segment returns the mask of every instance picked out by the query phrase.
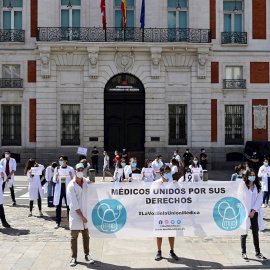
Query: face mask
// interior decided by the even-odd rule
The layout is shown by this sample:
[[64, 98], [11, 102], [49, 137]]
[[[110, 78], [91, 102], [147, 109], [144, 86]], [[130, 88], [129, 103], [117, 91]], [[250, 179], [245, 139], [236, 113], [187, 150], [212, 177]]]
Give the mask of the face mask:
[[196, 159], [194, 162], [193, 160], [194, 164], [195, 164], [199, 163], [198, 162]]
[[76, 175], [78, 178], [83, 178], [83, 172], [77, 172]]
[[59, 165], [62, 166], [64, 165], [64, 162], [60, 160], [59, 161]]
[[256, 152], [254, 152], [254, 155], [256, 155]]
[[246, 167], [246, 171], [249, 170], [249, 167]]
[[9, 156], [9, 154], [5, 154], [5, 158], [8, 158]]
[[149, 163], [149, 167], [152, 167], [152, 163]]
[[186, 153], [189, 153], [189, 151], [186, 151]]
[[115, 156], [119, 155], [117, 154], [119, 153], [115, 152]]
[[105, 153], [102, 154], [105, 156]]
[[178, 153], [174, 153], [175, 157], [177, 154]]
[[133, 168], [136, 168], [137, 164], [136, 162], [133, 162], [132, 165]]
[[97, 150], [97, 148], [94, 148], [94, 150]]
[[126, 166], [126, 163], [121, 163], [122, 167]]
[[124, 152], [126, 149], [123, 149]]
[[165, 173], [164, 176], [164, 178], [168, 180], [169, 178], [170, 180], [171, 174], [172, 173]]
[[186, 172], [187, 175], [190, 175], [192, 173], [190, 172]]
[[159, 159], [159, 162], [162, 162], [162, 159]]
[[255, 176], [249, 176], [248, 179], [249, 181], [254, 182], [255, 180]]
[[205, 153], [205, 150], [201, 151], [204, 153]]
[[267, 166], [268, 166], [268, 162], [264, 162], [264, 165]]

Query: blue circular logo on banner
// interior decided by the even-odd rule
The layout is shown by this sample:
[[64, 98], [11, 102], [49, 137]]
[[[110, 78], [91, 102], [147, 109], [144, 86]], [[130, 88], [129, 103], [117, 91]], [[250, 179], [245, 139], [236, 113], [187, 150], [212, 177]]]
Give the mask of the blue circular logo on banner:
[[126, 222], [127, 216], [126, 210], [125, 209], [123, 205], [118, 200], [112, 199], [105, 199], [96, 204], [92, 212], [92, 221], [94, 225], [100, 232], [110, 234], [115, 233], [122, 229]]
[[244, 221], [246, 217], [246, 211], [245, 207], [242, 203], [241, 201], [236, 198], [232, 197], [225, 197], [217, 202], [213, 210], [213, 216], [214, 220], [219, 228], [226, 231], [232, 231], [237, 229], [241, 226]]

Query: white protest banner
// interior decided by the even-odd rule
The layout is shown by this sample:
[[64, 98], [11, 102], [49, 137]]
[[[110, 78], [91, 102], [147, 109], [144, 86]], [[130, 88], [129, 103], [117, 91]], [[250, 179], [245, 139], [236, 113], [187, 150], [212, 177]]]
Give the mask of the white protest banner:
[[142, 181], [142, 175], [141, 174], [137, 174], [133, 173], [135, 174], [132, 173], [132, 181], [138, 181], [136, 182]]
[[42, 167], [31, 167], [31, 174], [34, 175], [42, 175]]
[[87, 148], [78, 147], [77, 154], [87, 156]]
[[247, 228], [248, 205], [247, 201], [247, 189], [243, 183], [236, 182], [168, 183], [155, 182], [151, 183], [134, 183], [121, 183], [91, 184], [88, 190], [87, 202], [88, 212], [87, 218], [91, 237], [108, 238], [158, 237], [189, 236], [238, 235], [246, 234]]
[[144, 168], [144, 173], [147, 174], [153, 174], [153, 168]]

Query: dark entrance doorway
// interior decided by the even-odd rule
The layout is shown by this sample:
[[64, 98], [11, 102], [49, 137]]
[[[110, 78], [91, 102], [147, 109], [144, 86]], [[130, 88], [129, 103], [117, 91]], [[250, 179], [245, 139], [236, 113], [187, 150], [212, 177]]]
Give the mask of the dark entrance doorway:
[[121, 153], [123, 148], [127, 149], [129, 156], [133, 155], [137, 157], [140, 167], [144, 161], [145, 126], [145, 93], [143, 85], [138, 78], [129, 74], [119, 74], [110, 79], [105, 88], [104, 99], [104, 142], [105, 150], [113, 154], [115, 150], [119, 150]]

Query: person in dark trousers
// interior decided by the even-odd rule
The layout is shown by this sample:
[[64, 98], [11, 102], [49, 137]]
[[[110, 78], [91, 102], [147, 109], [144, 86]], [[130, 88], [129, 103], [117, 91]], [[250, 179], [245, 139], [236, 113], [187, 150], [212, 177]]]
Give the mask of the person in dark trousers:
[[99, 173], [98, 166], [98, 162], [99, 152], [96, 147], [97, 146], [94, 146], [94, 150], [92, 152], [92, 157], [91, 155], [93, 169], [95, 169], [96, 173]]
[[[3, 204], [3, 193], [1, 187], [0, 190], [0, 217], [3, 227], [9, 228], [11, 227], [7, 222], [5, 216], [5, 214]], [[0, 184], [4, 184], [3, 183], [6, 177], [4, 167], [3, 168], [0, 164]]]
[[252, 165], [253, 169], [257, 172], [255, 173], [258, 173], [259, 167], [260, 167], [258, 154], [256, 150], [253, 150], [253, 152], [251, 158]]
[[0, 161], [0, 165], [3, 166], [6, 174], [7, 179], [6, 179], [2, 185], [3, 193], [4, 193], [6, 183], [9, 183], [10, 190], [11, 196], [13, 202], [13, 206], [17, 205], [16, 204], [15, 194], [14, 189], [14, 174], [16, 171], [16, 167], [17, 165], [15, 159], [11, 158], [11, 153], [9, 150], [5, 150], [5, 158], [4, 158]]
[[[263, 261], [267, 260], [260, 251], [259, 242], [259, 234], [258, 232], [260, 228], [262, 217], [260, 217], [259, 209], [260, 209], [263, 197], [262, 196], [262, 190], [261, 185], [256, 173], [252, 168], [246, 174], [242, 183], [246, 187], [242, 189], [244, 194], [245, 193], [248, 199], [249, 203], [248, 216], [249, 222], [251, 226], [253, 237], [253, 241], [255, 249], [255, 257], [260, 260]], [[246, 244], [247, 234], [241, 236], [241, 241], [242, 257], [244, 261], [248, 262], [249, 260], [246, 251]]]
[[73, 168], [67, 165], [68, 160], [68, 156], [60, 156], [59, 161], [60, 168], [56, 168], [55, 167], [53, 180], [55, 184], [56, 183], [55, 187], [54, 198], [54, 204], [56, 207], [56, 224], [53, 228], [58, 229], [60, 225], [61, 221], [61, 215], [62, 199], [64, 198], [66, 204], [67, 210], [67, 216], [69, 216], [69, 207], [70, 201], [68, 196], [67, 195], [67, 187], [69, 183], [73, 178], [75, 174]]
[[183, 158], [184, 168], [188, 167], [192, 164], [193, 156], [189, 151], [189, 149], [187, 148], [185, 153], [183, 154]]
[[203, 170], [206, 170], [207, 169], [208, 157], [206, 153], [205, 154], [205, 149], [203, 148], [201, 149], [200, 158], [200, 163], [202, 167]]

